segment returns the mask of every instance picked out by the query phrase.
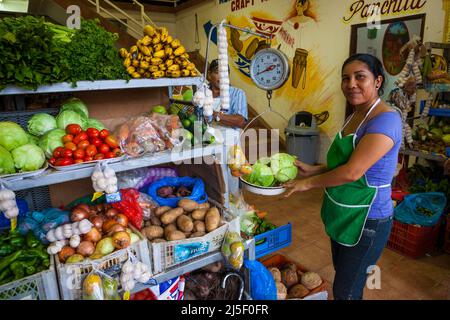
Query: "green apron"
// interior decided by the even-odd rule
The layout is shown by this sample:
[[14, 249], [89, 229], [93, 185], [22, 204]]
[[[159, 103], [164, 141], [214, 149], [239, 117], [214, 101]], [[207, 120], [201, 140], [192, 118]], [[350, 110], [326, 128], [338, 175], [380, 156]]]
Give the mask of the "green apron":
[[[365, 175], [356, 181], [339, 186], [326, 188], [321, 211], [321, 215], [326, 231], [330, 238], [339, 243], [346, 246], [355, 246], [360, 240], [364, 226], [372, 204], [377, 194], [378, 188], [389, 187], [389, 185], [375, 187], [369, 185]], [[327, 168], [331, 170], [348, 162], [355, 148], [356, 134], [371, 112], [379, 104], [380, 100], [379, 98], [376, 103], [372, 106], [359, 126], [354, 134], [342, 138], [342, 131], [351, 119], [345, 124], [342, 130], [336, 136], [327, 154]]]

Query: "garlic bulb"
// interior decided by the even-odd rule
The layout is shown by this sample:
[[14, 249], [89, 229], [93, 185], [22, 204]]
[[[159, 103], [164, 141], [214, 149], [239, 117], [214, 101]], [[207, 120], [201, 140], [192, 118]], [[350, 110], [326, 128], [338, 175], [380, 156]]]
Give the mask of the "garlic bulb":
[[2, 189], [4, 190], [0, 190], [0, 202], [2, 202], [8, 200], [15, 200], [15, 195], [13, 191], [6, 189]]
[[77, 248], [79, 245], [81, 241], [81, 239], [79, 235], [73, 235], [70, 239], [69, 243], [72, 248]]
[[220, 87], [221, 109], [226, 111], [230, 109], [229, 100], [229, 92], [222, 89], [229, 86], [228, 60], [228, 51], [227, 32], [222, 22], [218, 29], [218, 40], [219, 62], [219, 69]]

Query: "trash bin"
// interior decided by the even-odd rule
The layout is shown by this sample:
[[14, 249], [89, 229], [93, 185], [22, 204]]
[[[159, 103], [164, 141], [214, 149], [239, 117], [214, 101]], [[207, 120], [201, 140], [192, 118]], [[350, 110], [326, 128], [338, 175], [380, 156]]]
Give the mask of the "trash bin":
[[313, 165], [318, 162], [319, 140], [319, 130], [317, 127], [316, 120], [312, 114], [308, 112], [303, 111], [297, 113], [290, 118], [288, 126], [285, 130], [286, 139], [287, 153], [297, 156], [300, 161]]

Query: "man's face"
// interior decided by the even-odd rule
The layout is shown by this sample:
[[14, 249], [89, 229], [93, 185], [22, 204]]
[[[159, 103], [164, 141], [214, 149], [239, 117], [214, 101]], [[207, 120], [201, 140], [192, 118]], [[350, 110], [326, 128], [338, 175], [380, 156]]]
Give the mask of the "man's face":
[[213, 71], [215, 72], [209, 72], [208, 75], [208, 79], [211, 85], [214, 89], [218, 90], [220, 87], [219, 73], [218, 70]]

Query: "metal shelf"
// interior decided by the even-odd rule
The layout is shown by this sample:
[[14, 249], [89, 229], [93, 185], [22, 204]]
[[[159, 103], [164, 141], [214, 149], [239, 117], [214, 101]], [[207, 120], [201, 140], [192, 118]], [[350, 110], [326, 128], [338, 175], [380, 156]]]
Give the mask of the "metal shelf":
[[110, 90], [142, 88], [181, 86], [200, 85], [202, 81], [202, 77], [185, 77], [183, 78], [171, 78], [149, 79], [132, 79], [127, 82], [126, 80], [111, 80], [89, 81], [78, 81], [76, 87], [72, 87], [72, 84], [67, 82], [41, 86], [36, 90], [29, 90], [15, 86], [8, 86], [0, 92], [0, 95], [11, 95], [34, 94], [51, 93], [66, 92], [87, 91]]
[[[182, 161], [191, 159], [220, 154], [223, 152], [223, 147], [217, 144], [185, 150], [179, 152], [175, 152], [172, 150], [167, 150], [156, 154], [144, 156], [137, 158], [127, 158], [119, 162], [110, 164], [110, 167], [116, 172], [125, 171], [143, 167], [153, 166], [166, 163]], [[52, 169], [45, 171], [42, 175], [20, 179], [7, 181], [7, 185], [11, 190], [16, 191], [37, 187], [61, 183], [90, 177], [95, 167], [89, 167], [65, 171], [59, 171]]]
[[447, 158], [446, 157], [434, 154], [429, 154], [417, 151], [411, 150], [400, 150], [400, 153], [403, 154], [417, 157], [432, 161], [442, 162], [446, 161]]

